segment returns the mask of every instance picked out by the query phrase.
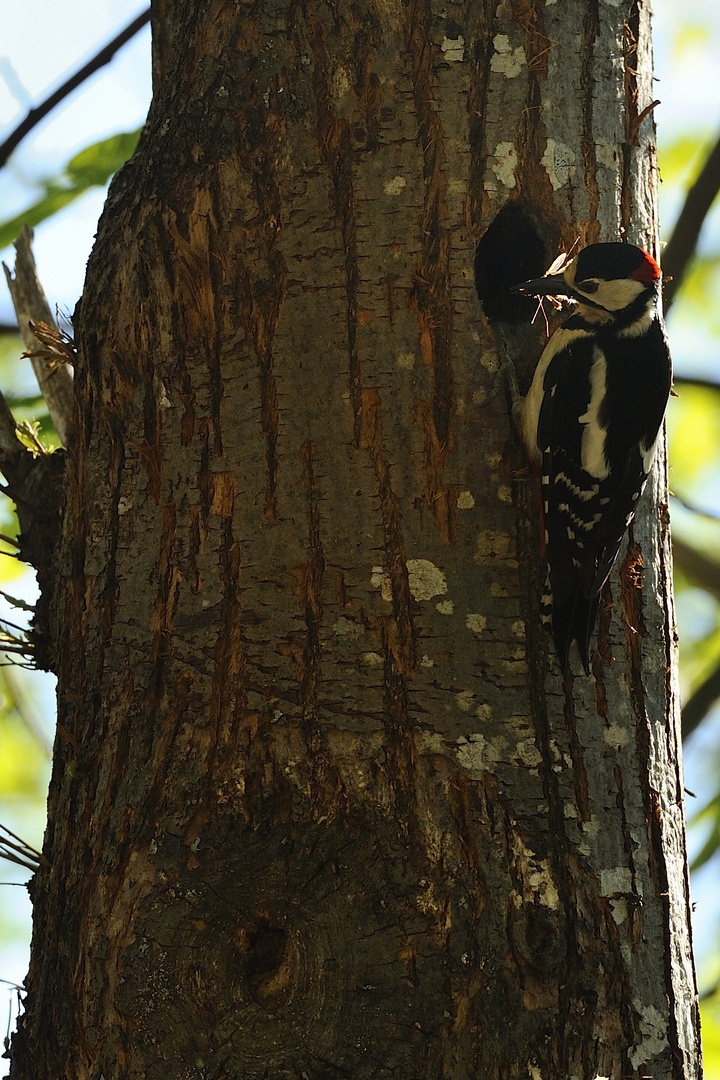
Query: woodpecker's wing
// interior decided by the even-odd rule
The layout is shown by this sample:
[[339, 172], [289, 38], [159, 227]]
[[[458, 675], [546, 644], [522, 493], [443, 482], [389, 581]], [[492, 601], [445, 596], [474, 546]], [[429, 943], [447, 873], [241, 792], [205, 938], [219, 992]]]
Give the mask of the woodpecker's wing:
[[[601, 333], [573, 339], [552, 358], [545, 373], [537, 441], [542, 453], [542, 493], [545, 516], [546, 547], [552, 603], [552, 626], [558, 655], [565, 668], [572, 639], [576, 639], [587, 672], [589, 642], [597, 613], [598, 595], [615, 561], [626, 530], [633, 515], [652, 460], [655, 440], [662, 420], [670, 381], [669, 357], [661, 325], [656, 323], [642, 338], [609, 338]], [[575, 315], [564, 325], [581, 323]]]
[[[538, 420], [537, 442], [542, 454], [541, 479], [548, 578], [542, 605], [550, 618], [555, 645], [561, 667], [566, 670], [571, 642], [577, 639], [586, 671], [588, 643], [597, 608], [597, 599], [583, 596], [580, 584], [581, 572], [591, 552], [587, 546], [586, 528], [589, 504], [594, 499], [592, 481], [580, 466], [583, 428], [579, 418], [587, 409], [594, 344], [591, 338], [583, 337], [571, 341], [553, 356], [546, 371], [543, 386], [543, 397]], [[598, 485], [594, 498], [600, 498]], [[592, 509], [591, 518], [598, 512]]]

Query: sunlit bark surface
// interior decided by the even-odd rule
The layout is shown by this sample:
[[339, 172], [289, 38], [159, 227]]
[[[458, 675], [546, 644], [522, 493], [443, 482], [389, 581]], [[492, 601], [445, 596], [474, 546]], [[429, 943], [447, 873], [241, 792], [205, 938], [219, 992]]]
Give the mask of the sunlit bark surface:
[[137, 156], [112, 184], [78, 316], [77, 416], [54, 610], [60, 717], [44, 864], [35, 881], [36, 924], [25, 1016], [13, 1044], [13, 1080], [201, 1078], [251, 1080], [565, 1078], [696, 1077], [698, 1069], [675, 691], [675, 652], [663, 469], [646, 492], [629, 548], [606, 594], [590, 676], [563, 681], [537, 618], [536, 493], [515, 440], [497, 370], [501, 329], [527, 382], [543, 332], [488, 324], [472, 285], [475, 245], [510, 200], [540, 245], [540, 273], [562, 247], [624, 236], [656, 251], [655, 162], [647, 7], [599, 0], [470, 2], [179, 2], [157, 8], [156, 97]]

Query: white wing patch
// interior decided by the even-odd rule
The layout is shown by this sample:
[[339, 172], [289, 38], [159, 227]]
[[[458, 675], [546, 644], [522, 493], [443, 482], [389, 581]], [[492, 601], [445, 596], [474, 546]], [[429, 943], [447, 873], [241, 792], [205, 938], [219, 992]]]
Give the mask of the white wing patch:
[[531, 385], [527, 395], [517, 408], [516, 420], [521, 431], [529, 456], [536, 464], [540, 464], [541, 454], [536, 440], [539, 416], [545, 392], [543, 384], [548, 366], [554, 357], [562, 350], [568, 347], [572, 341], [591, 336], [591, 332], [583, 329], [567, 329], [561, 326], [553, 335], [544, 350], [536, 367]]
[[581, 465], [592, 476], [602, 480], [609, 476], [609, 468], [605, 454], [605, 448], [607, 429], [600, 424], [599, 411], [606, 396], [606, 386], [607, 364], [604, 354], [596, 347], [594, 351], [594, 358], [590, 373], [591, 393], [587, 411], [578, 418], [580, 423], [584, 425], [581, 447]]

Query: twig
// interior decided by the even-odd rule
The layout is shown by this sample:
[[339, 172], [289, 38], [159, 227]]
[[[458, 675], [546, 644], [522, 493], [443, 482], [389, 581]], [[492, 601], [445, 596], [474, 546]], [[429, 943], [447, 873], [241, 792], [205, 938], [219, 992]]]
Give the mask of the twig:
[[683, 207], [662, 257], [663, 273], [671, 277], [664, 290], [664, 307], [666, 314], [670, 308], [686, 274], [689, 263], [695, 253], [698, 239], [703, 223], [720, 188], [720, 138], [707, 158], [698, 178], [688, 191]]
[[12, 838], [12, 840], [0, 835], [0, 856], [9, 861], [22, 865], [31, 870], [35, 870], [44, 860], [43, 855], [4, 825], [0, 824], [0, 832]]
[[13, 151], [27, 134], [54, 108], [66, 97], [99, 69], [108, 64], [118, 50], [133, 37], [150, 21], [150, 10], [148, 9], [135, 19], [120, 33], [105, 46], [86, 64], [67, 80], [42, 103], [29, 111], [25, 118], [0, 146], [0, 168], [4, 166]]
[[[672, 500], [680, 505], [685, 509], [697, 516], [704, 518], [709, 521], [720, 522], [720, 514], [705, 508], [701, 507], [694, 503], [689, 501], [682, 496], [674, 489], [671, 493]], [[718, 562], [718, 569], [720, 573], [720, 562]]]
[[715, 702], [720, 696], [720, 664], [718, 664], [694, 691], [686, 703], [682, 711], [682, 735], [685, 740], [698, 726], [705, 717]]
[[[52, 327], [56, 325], [38, 277], [32, 249], [33, 230], [24, 225], [16, 244], [15, 277], [7, 266], [3, 265], [19, 325], [26, 348], [30, 353], [43, 351], [42, 343], [29, 328], [29, 322], [44, 323]], [[67, 446], [74, 406], [73, 377], [67, 366], [56, 367], [49, 371], [45, 358], [32, 356], [31, 362], [50, 415], [63, 446]]]

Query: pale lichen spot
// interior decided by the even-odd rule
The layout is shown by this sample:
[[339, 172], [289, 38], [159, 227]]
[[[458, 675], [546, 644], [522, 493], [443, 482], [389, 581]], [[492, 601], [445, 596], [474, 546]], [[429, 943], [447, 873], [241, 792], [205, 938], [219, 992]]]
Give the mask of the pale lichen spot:
[[628, 914], [628, 907], [627, 902], [623, 896], [619, 898], [615, 898], [608, 900], [612, 911], [613, 917], [617, 925], [621, 925], [627, 920]]
[[489, 160], [490, 167], [497, 178], [505, 188], [513, 190], [516, 186], [515, 170], [517, 165], [517, 154], [514, 144], [510, 142], [499, 142], [495, 148], [494, 154]]
[[474, 508], [475, 504], [475, 501], [474, 497], [470, 491], [461, 491], [458, 496], [457, 501], [457, 507], [462, 510]]
[[370, 580], [371, 588], [379, 589], [382, 599], [388, 602], [392, 602], [392, 588], [390, 578], [384, 568], [380, 566], [373, 566]]
[[454, 613], [454, 602], [450, 600], [439, 601], [435, 606], [438, 613], [442, 615], [449, 616]]
[[496, 530], [482, 530], [478, 536], [475, 555], [475, 561], [480, 561], [492, 557], [509, 558], [514, 554], [512, 538], [506, 533]]
[[459, 764], [467, 773], [471, 779], [481, 779], [488, 770], [493, 768], [504, 756], [503, 737], [488, 741], [481, 733], [473, 733], [466, 739], [458, 739], [458, 747], [456, 755]]
[[427, 655], [423, 655], [420, 663], [422, 667], [430, 668], [434, 667], [434, 660]]
[[365, 630], [363, 625], [345, 617], [339, 617], [334, 624], [332, 628], [335, 634], [341, 637], [352, 639], [357, 639], [364, 636]]
[[410, 559], [407, 564], [410, 591], [414, 599], [419, 601], [428, 600], [435, 596], [446, 594], [448, 589], [446, 575], [428, 559]]
[[375, 652], [365, 652], [361, 654], [361, 659], [364, 664], [370, 667], [381, 667], [384, 663], [383, 657], [379, 654]]
[[488, 722], [492, 720], [493, 712], [492, 706], [488, 703], [482, 703], [475, 708], [475, 715], [481, 720]]
[[475, 698], [474, 692], [470, 690], [457, 692], [455, 699], [458, 706], [463, 712], [468, 712], [472, 709]]
[[601, 889], [601, 895], [606, 896], [611, 896], [626, 893], [631, 893], [633, 889], [632, 873], [630, 868], [626, 866], [617, 866], [612, 868], [602, 869], [600, 873]]
[[549, 860], [535, 858], [534, 853], [528, 849], [529, 864], [535, 867], [530, 873], [527, 878], [528, 883], [534, 895], [532, 899], [551, 909], [558, 909], [560, 905], [559, 895], [550, 867]]
[[411, 352], [399, 352], [396, 358], [396, 362], [398, 367], [404, 370], [413, 370], [415, 366], [415, 354]]
[[497, 354], [491, 351], [485, 351], [480, 355], [479, 360], [482, 367], [491, 374], [496, 373], [499, 369], [499, 360]]
[[491, 453], [487, 455], [486, 459], [487, 465], [491, 468], [497, 467], [501, 464], [503, 457], [502, 453], [496, 451]]
[[478, 613], [469, 613], [466, 618], [466, 627], [474, 634], [478, 636], [486, 629], [487, 623], [487, 617]]
[[641, 1039], [630, 1052], [628, 1056], [634, 1070], [641, 1064], [647, 1062], [653, 1057], [658, 1057], [666, 1051], [669, 1045], [667, 1034], [668, 1021], [667, 1016], [662, 1013], [653, 1005], [639, 1006]]
[[468, 188], [467, 182], [465, 178], [453, 178], [448, 183], [448, 192], [450, 195], [461, 196], [466, 195]]
[[596, 160], [599, 164], [609, 168], [615, 168], [619, 155], [619, 149], [617, 144], [608, 142], [604, 140], [598, 140], [595, 145]]
[[493, 40], [494, 54], [491, 60], [491, 70], [502, 74], [507, 78], [515, 78], [520, 74], [526, 64], [525, 52], [522, 46], [512, 47], [508, 36], [504, 34], [497, 34]]
[[474, 391], [472, 395], [472, 400], [474, 404], [480, 405], [484, 404], [488, 397], [487, 392], [481, 388]]
[[400, 175], [397, 175], [386, 181], [384, 185], [384, 193], [389, 196], [398, 196], [402, 194], [407, 184], [406, 178]]
[[525, 636], [526, 629], [526, 625], [524, 620], [518, 619], [513, 622], [511, 628], [513, 634], [517, 637], [521, 638]]
[[597, 836], [600, 831], [600, 820], [595, 816], [591, 816], [588, 820], [582, 823], [582, 828], [583, 832], [590, 836]]
[[533, 769], [538, 767], [543, 759], [534, 742], [530, 740], [518, 742], [515, 749], [515, 756], [525, 765]]
[[493, 581], [490, 585], [490, 596], [496, 598], [504, 598], [508, 596], [507, 589], [503, 585], [498, 582]]
[[560, 141], [549, 138], [546, 144], [546, 148], [541, 161], [547, 172], [553, 189], [558, 190], [567, 184], [575, 176], [575, 155], [571, 148]]
[[439, 732], [421, 731], [416, 731], [411, 734], [417, 751], [421, 753], [436, 754], [444, 754], [447, 750], [445, 736]]
[[608, 745], [614, 748], [621, 748], [626, 746], [629, 741], [629, 732], [627, 728], [617, 723], [614, 723], [607, 726], [603, 732], [603, 738]]
[[508, 504], [512, 502], [512, 495], [511, 488], [507, 485], [500, 485], [497, 490], [497, 496], [500, 501]]
[[451, 62], [462, 61], [464, 58], [464, 47], [465, 43], [463, 38], [460, 34], [457, 38], [452, 38], [444, 37], [442, 43], [441, 48], [446, 61]]

